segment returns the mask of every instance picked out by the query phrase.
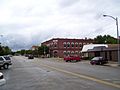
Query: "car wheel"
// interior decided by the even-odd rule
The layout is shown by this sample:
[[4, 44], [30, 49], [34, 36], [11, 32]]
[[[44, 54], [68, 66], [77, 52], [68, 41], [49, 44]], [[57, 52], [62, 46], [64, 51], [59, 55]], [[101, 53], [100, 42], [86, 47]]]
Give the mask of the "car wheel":
[[91, 63], [91, 65], [95, 65], [95, 63]]
[[3, 68], [6, 69], [8, 69], [9, 65], [8, 64], [4, 64]]
[[102, 65], [102, 62], [99, 62], [99, 65]]

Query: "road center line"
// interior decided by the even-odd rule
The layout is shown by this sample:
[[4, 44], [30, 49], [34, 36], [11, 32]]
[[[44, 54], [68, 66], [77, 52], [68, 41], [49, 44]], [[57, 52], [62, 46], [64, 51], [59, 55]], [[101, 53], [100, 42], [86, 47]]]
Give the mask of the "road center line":
[[50, 68], [55, 70], [58, 71], [71, 75], [79, 77], [85, 79], [97, 82], [103, 84], [115, 87], [116, 88], [120, 88], [120, 85], [108, 82], [94, 78], [92, 77], [79, 74], [68, 71], [58, 68], [48, 65], [42, 63], [42, 66]]

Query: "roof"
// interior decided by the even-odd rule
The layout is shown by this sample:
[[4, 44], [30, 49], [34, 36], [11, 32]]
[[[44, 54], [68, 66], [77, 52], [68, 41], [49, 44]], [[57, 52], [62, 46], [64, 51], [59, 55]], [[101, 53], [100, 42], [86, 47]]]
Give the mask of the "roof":
[[108, 45], [106, 44], [87, 44], [89, 45], [84, 45], [81, 52], [86, 52], [90, 50], [91, 49], [97, 48], [100, 47], [108, 47]]
[[42, 44], [47, 43], [51, 42], [49, 41], [58, 40], [67, 40], [71, 41], [75, 40], [80, 41], [90, 41], [94, 42], [94, 40], [89, 38], [90, 39], [84, 38], [86, 39], [77, 39], [73, 38], [75, 39], [69, 38], [55, 38], [48, 40], [44, 42], [42, 42]]

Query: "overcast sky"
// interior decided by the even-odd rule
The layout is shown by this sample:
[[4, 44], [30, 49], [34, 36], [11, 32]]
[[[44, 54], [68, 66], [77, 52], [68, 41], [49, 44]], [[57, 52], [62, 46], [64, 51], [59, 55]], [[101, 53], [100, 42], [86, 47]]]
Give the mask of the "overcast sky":
[[33, 45], [38, 45], [42, 42], [46, 40], [48, 40], [52, 38], [86, 38], [84, 37], [92, 38], [96, 37], [98, 35], [102, 35], [109, 34], [112, 36], [116, 37], [116, 27], [115, 22], [116, 21], [111, 18], [101, 16], [104, 14], [111, 15], [119, 18], [119, 23], [120, 21], [120, 0], [0, 0], [0, 35], [4, 35], [0, 37], [0, 42], [1, 42], [5, 45], [6, 45], [10, 46], [13, 50], [24, 49], [28, 49]]

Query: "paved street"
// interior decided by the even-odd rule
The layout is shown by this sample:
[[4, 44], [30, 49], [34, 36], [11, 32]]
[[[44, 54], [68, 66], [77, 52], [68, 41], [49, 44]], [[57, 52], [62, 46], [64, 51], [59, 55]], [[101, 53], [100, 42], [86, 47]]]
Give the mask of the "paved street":
[[46, 59], [47, 58], [39, 59], [38, 58], [32, 59], [27, 59], [26, 57], [22, 56], [14, 56], [12, 59], [13, 65], [7, 70], [0, 70], [5, 76], [7, 82], [5, 85], [1, 86], [0, 85], [0, 90], [119, 90], [120, 88], [120, 67], [115, 67], [117, 68], [105, 66], [91, 65], [87, 62], [83, 61], [75, 63], [65, 62], [61, 60], [63, 59], [56, 59], [52, 58]]

